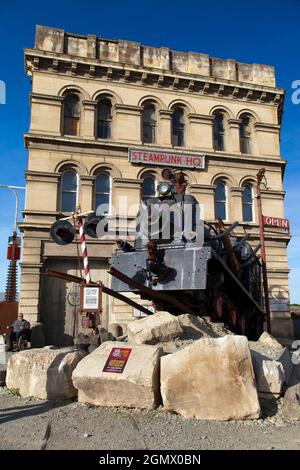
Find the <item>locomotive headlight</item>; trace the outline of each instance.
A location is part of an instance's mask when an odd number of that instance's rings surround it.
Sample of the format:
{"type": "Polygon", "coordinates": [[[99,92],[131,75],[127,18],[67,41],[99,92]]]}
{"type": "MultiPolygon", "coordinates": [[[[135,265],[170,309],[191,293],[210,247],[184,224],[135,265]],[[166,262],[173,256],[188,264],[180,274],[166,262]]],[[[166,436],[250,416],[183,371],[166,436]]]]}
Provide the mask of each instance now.
{"type": "Polygon", "coordinates": [[[160,195],[165,196],[169,194],[171,190],[171,185],[169,183],[165,182],[160,182],[158,186],[158,191],[160,195]]]}

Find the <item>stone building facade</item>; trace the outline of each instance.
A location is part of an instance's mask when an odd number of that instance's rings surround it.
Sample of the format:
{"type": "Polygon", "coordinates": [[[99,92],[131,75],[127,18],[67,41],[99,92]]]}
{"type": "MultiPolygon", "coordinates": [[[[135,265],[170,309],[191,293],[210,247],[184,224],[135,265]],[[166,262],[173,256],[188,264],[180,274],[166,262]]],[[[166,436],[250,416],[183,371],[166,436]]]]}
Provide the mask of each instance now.
{"type": "MultiPolygon", "coordinates": [[[[83,36],[66,33],[60,29],[37,26],[34,49],[25,49],[25,68],[32,81],[29,131],[25,135],[25,145],[28,150],[28,163],[26,171],[26,199],[23,222],[21,226],[24,235],[21,283],[20,308],[29,321],[44,322],[48,343],[57,344],[70,343],[74,332],[74,314],[78,300],[76,286],[42,275],[47,268],[78,274],[80,269],[75,243],[62,247],[53,243],[49,236],[49,230],[54,221],[66,215],[79,203],[83,211],[90,211],[100,202],[107,202],[108,212],[113,210],[133,221],[142,192],[151,194],[162,177],[163,164],[151,162],[151,154],[169,152],[174,155],[205,158],[204,168],[191,167],[183,169],[189,181],[188,191],[203,205],[204,218],[212,223],[220,214],[227,224],[237,219],[241,224],[236,234],[249,233],[254,246],[260,241],[255,194],[256,174],[261,167],[266,168],[267,188],[261,191],[264,215],[284,218],[284,192],[281,187],[286,162],[281,159],[279,141],[284,91],[276,87],[273,67],[212,58],[205,54],[170,51],[167,47],[155,48],[124,40],[108,40],[91,35],[83,36]],[[128,152],[135,149],[145,151],[148,157],[139,163],[129,162],[128,152]],[[119,196],[127,196],[127,207],[119,208],[119,196]]],[[[266,242],[273,329],[276,334],[287,335],[290,331],[287,249],[289,234],[282,229],[266,228],[266,242]]],[[[102,280],[109,285],[108,260],[115,246],[115,241],[88,239],[88,247],[93,280],[102,280]]],[[[118,322],[125,323],[134,317],[131,307],[104,297],[104,323],[118,322]]]]}

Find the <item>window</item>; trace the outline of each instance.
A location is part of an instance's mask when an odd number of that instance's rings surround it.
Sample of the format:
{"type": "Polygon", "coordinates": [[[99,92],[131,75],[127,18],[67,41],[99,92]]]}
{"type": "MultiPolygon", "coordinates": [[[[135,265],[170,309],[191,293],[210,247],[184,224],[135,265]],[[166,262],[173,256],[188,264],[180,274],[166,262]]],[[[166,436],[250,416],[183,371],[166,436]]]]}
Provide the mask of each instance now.
{"type": "Polygon", "coordinates": [[[251,120],[250,116],[245,114],[245,115],[240,116],[242,121],[240,125],[240,150],[242,154],[250,154],[251,152],[251,120]]]}
{"type": "Polygon", "coordinates": [[[251,184],[247,183],[246,182],[243,186],[242,203],[243,217],[243,221],[246,222],[253,222],[253,190],[251,184]]]}
{"type": "Polygon", "coordinates": [[[213,144],[214,150],[221,150],[221,151],[225,149],[224,137],[225,133],[224,124],[224,118],[223,114],[219,113],[214,114],[213,129],[213,144]]]}
{"type": "Polygon", "coordinates": [[[220,219],[225,220],[227,219],[226,200],[226,187],[224,183],[220,181],[219,180],[216,184],[215,195],[215,219],[222,218],[220,219]]]}
{"type": "Polygon", "coordinates": [[[108,139],[112,138],[111,137],[111,133],[112,113],[112,105],[110,101],[108,100],[102,100],[98,102],[97,107],[97,138],[108,139]]]}
{"type": "Polygon", "coordinates": [[[154,197],[156,192],[156,182],[154,176],[146,176],[143,180],[143,181],[141,189],[141,197],[143,198],[154,197]]]}
{"type": "Polygon", "coordinates": [[[156,141],[156,113],[155,106],[152,104],[146,104],[144,107],[142,115],[142,139],[143,143],[155,143],[156,141]]]}
{"type": "Polygon", "coordinates": [[[185,138],[185,126],[184,111],[181,107],[176,107],[173,112],[172,121],[172,145],[175,146],[184,146],[185,138]]]}
{"type": "Polygon", "coordinates": [[[75,211],[76,207],[77,185],[77,176],[74,171],[68,170],[63,173],[61,179],[61,191],[60,210],[63,212],[71,212],[75,211]]]}
{"type": "MultiPolygon", "coordinates": [[[[100,211],[102,215],[110,213],[110,190],[111,186],[110,175],[106,173],[101,173],[96,176],[95,185],[95,199],[94,203],[96,211],[99,206],[101,206],[100,211]]],[[[98,215],[100,215],[99,213],[98,211],[98,215]]]]}
{"type": "Polygon", "coordinates": [[[64,101],[64,105],[63,107],[64,111],[63,132],[64,135],[70,135],[79,136],[80,126],[80,114],[81,108],[80,99],[77,94],[72,93],[67,95],[64,101]]]}

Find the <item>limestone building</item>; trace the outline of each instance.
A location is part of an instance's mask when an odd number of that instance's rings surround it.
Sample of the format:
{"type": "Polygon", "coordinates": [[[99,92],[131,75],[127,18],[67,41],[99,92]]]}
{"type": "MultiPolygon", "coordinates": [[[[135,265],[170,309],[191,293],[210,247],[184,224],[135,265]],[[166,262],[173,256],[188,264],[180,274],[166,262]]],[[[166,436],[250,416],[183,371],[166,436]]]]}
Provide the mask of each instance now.
{"type": "MultiPolygon", "coordinates": [[[[284,193],[282,186],[285,164],[281,157],[279,143],[284,91],[276,86],[273,66],[240,63],[233,60],[222,60],[199,53],[170,51],[167,47],[155,48],[123,40],[108,40],[91,35],[83,36],[66,33],[60,29],[37,26],[34,48],[25,49],[25,71],[32,81],[29,131],[25,135],[25,145],[28,150],[28,163],[26,171],[26,200],[22,230],[24,235],[21,281],[20,309],[30,321],[44,322],[48,343],[59,344],[70,342],[74,332],[74,314],[78,300],[76,285],[43,276],[46,268],[79,274],[80,266],[75,243],[62,247],[52,243],[48,230],[55,220],[68,214],[79,203],[83,211],[89,211],[104,201],[108,213],[114,211],[133,220],[142,194],[154,195],[156,183],[162,180],[162,171],[167,165],[170,154],[185,162],[184,171],[189,181],[188,191],[203,204],[205,219],[212,222],[220,215],[227,224],[237,219],[241,224],[237,234],[249,232],[254,245],[259,241],[255,184],[257,171],[265,166],[268,187],[262,191],[263,215],[284,218],[284,193]],[[127,196],[127,208],[120,208],[119,196],[127,196]],[[153,161],[153,153],[163,156],[153,161]]],[[[283,336],[290,331],[287,249],[289,234],[279,228],[266,228],[266,239],[273,331],[283,336]]],[[[93,280],[102,280],[109,286],[108,259],[115,246],[114,241],[89,239],[88,246],[93,280]]],[[[133,318],[132,308],[104,297],[104,323],[115,321],[125,323],[133,318]]]]}

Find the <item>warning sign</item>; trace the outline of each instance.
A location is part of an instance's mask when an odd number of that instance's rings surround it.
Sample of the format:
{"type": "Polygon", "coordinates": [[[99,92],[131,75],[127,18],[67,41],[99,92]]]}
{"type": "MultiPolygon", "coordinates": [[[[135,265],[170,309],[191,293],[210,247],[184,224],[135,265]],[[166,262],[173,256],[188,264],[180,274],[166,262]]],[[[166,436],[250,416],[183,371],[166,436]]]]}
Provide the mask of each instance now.
{"type": "Polygon", "coordinates": [[[106,363],[103,369],[103,372],[122,373],[126,365],[126,364],[131,352],[131,348],[112,348],[106,363]]]}

